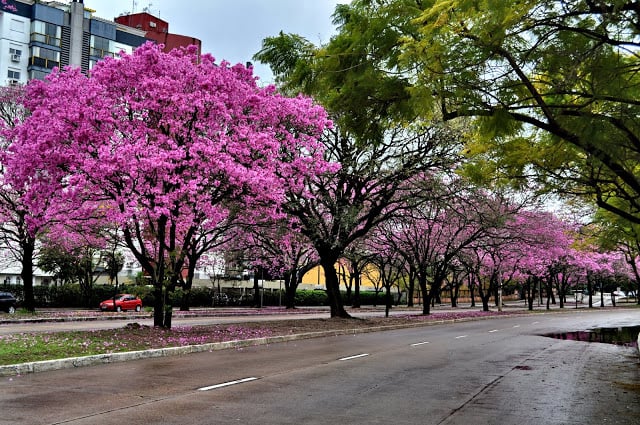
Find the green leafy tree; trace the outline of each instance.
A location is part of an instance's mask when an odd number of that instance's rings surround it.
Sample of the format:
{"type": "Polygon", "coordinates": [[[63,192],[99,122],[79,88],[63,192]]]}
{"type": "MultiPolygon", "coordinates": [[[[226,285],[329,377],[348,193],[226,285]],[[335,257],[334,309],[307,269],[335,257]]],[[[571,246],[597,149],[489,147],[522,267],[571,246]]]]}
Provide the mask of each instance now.
{"type": "Polygon", "coordinates": [[[38,260],[38,266],[44,271],[53,274],[54,278],[66,284],[75,283],[79,284],[84,306],[91,307],[91,298],[93,285],[99,276],[99,272],[103,269],[100,253],[96,248],[88,245],[78,246],[71,249],[54,244],[42,248],[38,260]]]}
{"type": "MultiPolygon", "coordinates": [[[[477,117],[478,133],[472,152],[494,160],[494,165],[512,176],[531,177],[531,172],[545,188],[592,199],[599,207],[640,224],[640,128],[637,118],[640,112],[639,23],[640,4],[636,1],[622,0],[607,2],[588,0],[559,1],[549,0],[467,1],[431,0],[417,3],[421,11],[412,22],[419,24],[419,32],[403,36],[403,69],[414,72],[416,79],[414,94],[429,112],[436,103],[443,118],[477,117]]],[[[355,8],[370,3],[379,3],[384,11],[397,2],[365,2],[356,2],[355,8]]]]}

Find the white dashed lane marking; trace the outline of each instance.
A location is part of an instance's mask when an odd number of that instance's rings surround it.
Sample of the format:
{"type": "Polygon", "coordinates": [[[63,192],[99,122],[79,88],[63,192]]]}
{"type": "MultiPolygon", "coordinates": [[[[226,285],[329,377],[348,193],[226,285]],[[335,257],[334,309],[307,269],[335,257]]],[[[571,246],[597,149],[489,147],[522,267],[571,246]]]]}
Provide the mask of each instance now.
{"type": "Polygon", "coordinates": [[[423,341],[425,342],[422,342],[411,344],[411,346],[418,346],[428,344],[430,343],[427,341],[423,341]]]}
{"type": "Polygon", "coordinates": [[[340,361],[350,360],[367,356],[369,356],[369,354],[367,353],[362,353],[364,354],[360,354],[346,357],[338,359],[340,361]]]}
{"type": "Polygon", "coordinates": [[[248,377],[250,378],[246,378],[238,380],[226,382],[210,386],[209,386],[198,388],[198,391],[207,391],[220,388],[238,384],[255,380],[259,379],[255,377],[248,377]]]}

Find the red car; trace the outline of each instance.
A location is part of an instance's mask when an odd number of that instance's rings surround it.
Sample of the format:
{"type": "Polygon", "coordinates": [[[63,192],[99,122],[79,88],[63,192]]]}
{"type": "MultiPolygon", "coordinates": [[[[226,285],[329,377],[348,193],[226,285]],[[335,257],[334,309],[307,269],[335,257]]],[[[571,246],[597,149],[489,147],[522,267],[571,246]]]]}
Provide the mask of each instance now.
{"type": "Polygon", "coordinates": [[[115,297],[115,309],[114,306],[114,299],[110,299],[100,302],[100,309],[103,311],[119,311],[134,310],[138,312],[142,310],[142,300],[138,297],[134,295],[128,294],[117,294],[115,297]]]}

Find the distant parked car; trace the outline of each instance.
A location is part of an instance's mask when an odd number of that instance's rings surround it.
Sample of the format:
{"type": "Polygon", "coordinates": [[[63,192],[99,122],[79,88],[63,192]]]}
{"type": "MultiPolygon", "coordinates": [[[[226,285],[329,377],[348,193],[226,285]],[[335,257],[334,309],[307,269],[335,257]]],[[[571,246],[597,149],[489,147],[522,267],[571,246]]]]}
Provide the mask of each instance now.
{"type": "Polygon", "coordinates": [[[17,301],[13,294],[6,292],[0,292],[0,310],[12,314],[16,312],[17,301]]]}
{"type": "Polygon", "coordinates": [[[119,311],[134,310],[138,312],[142,310],[142,300],[138,297],[134,295],[128,294],[117,294],[115,297],[115,309],[114,306],[114,298],[105,300],[100,303],[100,309],[103,311],[119,311]]]}

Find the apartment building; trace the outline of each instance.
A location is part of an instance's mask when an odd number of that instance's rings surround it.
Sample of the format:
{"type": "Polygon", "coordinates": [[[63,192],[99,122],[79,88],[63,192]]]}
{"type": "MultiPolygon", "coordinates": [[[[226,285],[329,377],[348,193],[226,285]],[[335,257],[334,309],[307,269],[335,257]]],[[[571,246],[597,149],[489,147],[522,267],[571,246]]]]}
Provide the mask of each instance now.
{"type": "Polygon", "coordinates": [[[84,7],[83,0],[73,0],[69,3],[41,0],[2,0],[0,4],[0,85],[24,83],[32,79],[42,79],[56,67],[77,66],[85,72],[91,69],[96,62],[107,56],[114,57],[121,51],[129,53],[148,40],[164,43],[167,51],[175,47],[193,44],[201,45],[200,39],[168,33],[169,23],[147,13],[135,14],[117,17],[115,22],[95,16],[95,11],[84,7]]]}

